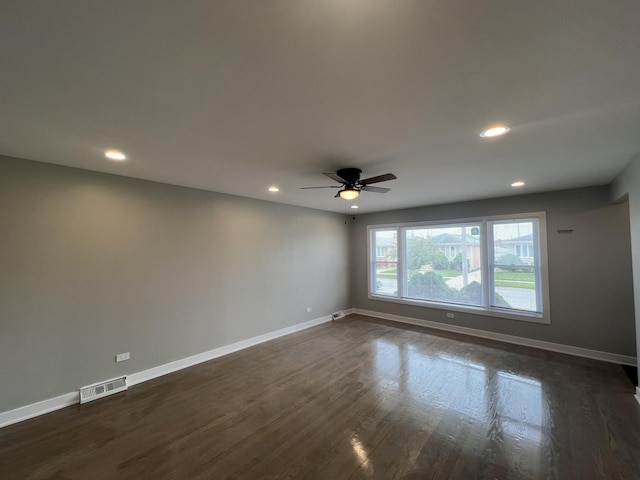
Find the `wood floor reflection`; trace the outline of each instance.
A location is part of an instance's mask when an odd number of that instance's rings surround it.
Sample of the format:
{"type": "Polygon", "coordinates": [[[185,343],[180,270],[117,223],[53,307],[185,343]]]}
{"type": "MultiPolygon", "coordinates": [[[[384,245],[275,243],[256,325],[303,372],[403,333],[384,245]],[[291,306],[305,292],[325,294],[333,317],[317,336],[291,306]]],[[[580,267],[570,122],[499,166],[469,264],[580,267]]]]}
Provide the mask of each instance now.
{"type": "Polygon", "coordinates": [[[633,387],[620,366],[460,335],[384,322],[353,315],[344,320],[310,329],[133,387],[124,393],[81,406],[74,406],[0,430],[0,479],[329,479],[640,479],[640,407],[633,398],[633,387]]]}

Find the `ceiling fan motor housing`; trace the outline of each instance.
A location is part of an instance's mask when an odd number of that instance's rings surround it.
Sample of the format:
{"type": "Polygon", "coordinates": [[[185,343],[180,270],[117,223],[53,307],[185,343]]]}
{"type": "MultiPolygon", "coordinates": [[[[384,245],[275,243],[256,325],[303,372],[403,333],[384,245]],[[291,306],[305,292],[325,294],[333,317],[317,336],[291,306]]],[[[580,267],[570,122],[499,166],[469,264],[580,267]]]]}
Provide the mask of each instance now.
{"type": "Polygon", "coordinates": [[[336,174],[343,179],[344,179],[347,184],[352,185],[356,184],[359,180],[362,172],[359,168],[345,168],[337,170],[336,174]]]}

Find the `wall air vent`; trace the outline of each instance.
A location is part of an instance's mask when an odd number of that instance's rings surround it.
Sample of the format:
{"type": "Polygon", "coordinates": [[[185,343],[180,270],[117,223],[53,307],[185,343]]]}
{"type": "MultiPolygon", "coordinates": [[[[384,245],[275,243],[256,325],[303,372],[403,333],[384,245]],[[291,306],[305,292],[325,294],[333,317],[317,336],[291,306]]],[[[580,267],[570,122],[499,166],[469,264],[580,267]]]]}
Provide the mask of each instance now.
{"type": "Polygon", "coordinates": [[[336,320],[345,317],[345,315],[343,311],[339,311],[339,312],[332,313],[332,320],[336,320]]]}
{"type": "Polygon", "coordinates": [[[127,389],[126,376],[125,376],[86,386],[80,389],[80,403],[82,404],[113,394],[123,391],[127,389]]]}

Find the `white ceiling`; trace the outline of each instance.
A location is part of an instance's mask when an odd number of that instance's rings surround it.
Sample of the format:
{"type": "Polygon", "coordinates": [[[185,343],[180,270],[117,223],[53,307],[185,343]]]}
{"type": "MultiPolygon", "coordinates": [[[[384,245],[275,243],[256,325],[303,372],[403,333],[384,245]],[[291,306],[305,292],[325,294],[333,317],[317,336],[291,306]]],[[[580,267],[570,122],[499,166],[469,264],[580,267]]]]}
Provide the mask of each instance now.
{"type": "Polygon", "coordinates": [[[320,173],[347,166],[362,168],[365,177],[394,172],[399,179],[382,185],[392,189],[388,194],[365,193],[356,201],[365,212],[514,194],[509,184],[518,178],[526,181],[525,193],[608,183],[640,149],[640,2],[617,0],[503,0],[356,0],[100,1],[32,0],[2,2],[0,21],[0,154],[332,211],[344,212],[344,200],[332,198],[336,190],[299,190],[301,186],[332,184],[320,173]],[[478,132],[496,122],[508,122],[513,131],[502,139],[480,139],[478,132]],[[116,164],[103,158],[104,149],[117,148],[128,154],[128,161],[116,164]],[[280,186],[281,192],[272,195],[265,190],[272,183],[280,186]]]}

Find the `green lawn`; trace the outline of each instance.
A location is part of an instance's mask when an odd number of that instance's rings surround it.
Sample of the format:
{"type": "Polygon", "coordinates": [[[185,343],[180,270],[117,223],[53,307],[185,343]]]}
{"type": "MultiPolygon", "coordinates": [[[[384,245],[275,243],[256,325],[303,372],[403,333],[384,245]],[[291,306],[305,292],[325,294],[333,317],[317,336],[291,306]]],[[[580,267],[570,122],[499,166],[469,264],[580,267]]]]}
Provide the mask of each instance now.
{"type": "Polygon", "coordinates": [[[381,278],[396,279],[397,277],[397,269],[395,268],[384,268],[386,269],[381,269],[376,271],[376,276],[377,278],[381,278]]]}
{"type": "Polygon", "coordinates": [[[452,278],[457,277],[462,275],[462,272],[457,270],[436,270],[435,272],[444,277],[445,278],[452,278]]]}
{"type": "Polygon", "coordinates": [[[393,273],[385,272],[381,272],[376,274],[377,277],[380,278],[387,278],[396,279],[397,277],[397,273],[396,275],[395,270],[393,273]]]}
{"type": "Polygon", "coordinates": [[[394,276],[397,272],[397,269],[395,268],[389,268],[387,269],[381,269],[380,271],[381,273],[394,274],[394,276]]]}
{"type": "Polygon", "coordinates": [[[535,274],[532,272],[495,272],[495,280],[507,280],[516,281],[535,282],[535,274]]]}
{"type": "Polygon", "coordinates": [[[505,281],[495,280],[495,286],[498,287],[519,288],[524,289],[535,289],[535,282],[525,282],[523,281],[521,282],[505,281]]]}

